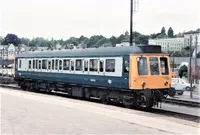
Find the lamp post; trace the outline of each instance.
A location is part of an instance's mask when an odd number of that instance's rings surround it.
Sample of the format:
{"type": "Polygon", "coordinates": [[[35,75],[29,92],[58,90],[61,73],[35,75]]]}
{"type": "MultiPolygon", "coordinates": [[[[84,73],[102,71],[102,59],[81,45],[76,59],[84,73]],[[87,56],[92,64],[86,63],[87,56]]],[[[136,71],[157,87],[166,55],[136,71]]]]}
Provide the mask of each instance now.
{"type": "Polygon", "coordinates": [[[192,74],[191,69],[192,71],[191,66],[191,61],[192,57],[191,59],[192,55],[191,57],[192,53],[192,48],[191,50],[192,44],[192,37],[190,34],[190,53],[189,66],[189,74],[190,88],[190,98],[194,97],[193,96],[192,93],[192,77],[191,72],[192,74]]]}
{"type": "Polygon", "coordinates": [[[197,77],[196,73],[197,74],[196,72],[197,68],[196,70],[197,66],[197,47],[198,41],[198,37],[196,35],[195,40],[196,40],[195,45],[195,72],[194,70],[195,74],[195,82],[197,85],[198,82],[197,77]]]}
{"type": "Polygon", "coordinates": [[[133,15],[133,0],[131,0],[130,3],[130,46],[132,46],[132,40],[133,36],[132,29],[133,15]]]}

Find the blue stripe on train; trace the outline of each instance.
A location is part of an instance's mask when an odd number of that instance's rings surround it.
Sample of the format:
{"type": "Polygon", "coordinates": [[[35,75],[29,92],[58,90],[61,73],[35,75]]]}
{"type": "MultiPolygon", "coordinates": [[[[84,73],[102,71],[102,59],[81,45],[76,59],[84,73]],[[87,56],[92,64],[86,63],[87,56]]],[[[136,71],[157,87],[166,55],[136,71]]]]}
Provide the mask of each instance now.
{"type": "Polygon", "coordinates": [[[111,87],[116,88],[129,89],[129,80],[128,75],[123,75],[122,77],[104,76],[86,75],[71,74],[63,73],[53,73],[35,72],[17,71],[16,73],[16,77],[19,78],[27,78],[39,80],[53,81],[57,82],[61,82],[78,84],[91,85],[105,87],[111,87]]]}

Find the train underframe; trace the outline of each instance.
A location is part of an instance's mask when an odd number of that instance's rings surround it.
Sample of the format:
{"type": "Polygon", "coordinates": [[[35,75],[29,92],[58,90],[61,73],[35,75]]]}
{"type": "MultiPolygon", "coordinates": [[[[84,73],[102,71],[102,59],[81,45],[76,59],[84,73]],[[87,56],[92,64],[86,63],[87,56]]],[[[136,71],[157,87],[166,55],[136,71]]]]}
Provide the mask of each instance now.
{"type": "Polygon", "coordinates": [[[64,83],[53,82],[33,80],[29,79],[26,79],[22,80],[17,80],[18,84],[21,88],[21,89],[29,91],[43,91],[48,92],[57,91],[66,93],[69,96],[81,98],[85,99],[96,98],[100,100],[103,104],[107,104],[111,101],[113,102],[122,103],[125,107],[130,108],[151,108],[156,105],[158,106],[158,103],[161,102],[161,99],[165,99],[168,95],[170,96],[174,96],[175,94],[175,89],[172,88],[168,89],[163,89],[159,90],[157,89],[151,90],[153,89],[135,90],[131,90],[117,89],[102,87],[95,87],[87,85],[70,84],[64,83]]]}

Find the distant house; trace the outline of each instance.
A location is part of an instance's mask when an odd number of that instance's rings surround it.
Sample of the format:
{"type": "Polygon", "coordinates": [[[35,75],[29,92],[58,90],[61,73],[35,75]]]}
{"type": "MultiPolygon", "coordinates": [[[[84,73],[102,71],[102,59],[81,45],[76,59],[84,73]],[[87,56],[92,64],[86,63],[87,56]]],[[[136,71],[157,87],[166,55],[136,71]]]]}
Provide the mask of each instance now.
{"type": "Polygon", "coordinates": [[[87,46],[86,44],[78,44],[80,45],[76,46],[77,49],[82,49],[80,48],[84,49],[88,47],[87,46]]]}
{"type": "Polygon", "coordinates": [[[74,49],[74,44],[66,44],[68,45],[63,45],[61,49],[63,50],[68,49],[74,49]]]}
{"type": "MultiPolygon", "coordinates": [[[[120,44],[116,44],[116,47],[123,46],[130,46],[130,40],[128,39],[124,39],[126,40],[122,40],[120,44]]],[[[135,45],[135,39],[132,40],[132,45],[135,45]]]]}
{"type": "Polygon", "coordinates": [[[8,51],[7,52],[8,45],[0,45],[0,59],[7,59],[8,51]]]}
{"type": "Polygon", "coordinates": [[[155,39],[149,39],[148,42],[149,45],[157,45],[161,46],[162,50],[162,51],[166,52],[171,51],[180,51],[184,49],[185,47],[184,42],[184,38],[157,38],[155,39]]]}
{"type": "Polygon", "coordinates": [[[51,46],[45,47],[40,47],[36,46],[38,47],[32,47],[28,50],[31,51],[42,51],[49,50],[53,50],[55,49],[51,46]]]}
{"type": "Polygon", "coordinates": [[[197,31],[191,31],[193,30],[184,33],[184,38],[185,46],[190,46],[190,36],[192,37],[192,42],[191,40],[192,45],[191,45],[193,48],[196,44],[196,37],[197,39],[197,46],[200,46],[200,29],[195,30],[197,31]]]}
{"type": "Polygon", "coordinates": [[[14,46],[13,44],[8,44],[10,45],[0,45],[0,59],[12,59],[19,53],[27,51],[31,48],[27,46],[22,44],[18,46],[14,46]]]}

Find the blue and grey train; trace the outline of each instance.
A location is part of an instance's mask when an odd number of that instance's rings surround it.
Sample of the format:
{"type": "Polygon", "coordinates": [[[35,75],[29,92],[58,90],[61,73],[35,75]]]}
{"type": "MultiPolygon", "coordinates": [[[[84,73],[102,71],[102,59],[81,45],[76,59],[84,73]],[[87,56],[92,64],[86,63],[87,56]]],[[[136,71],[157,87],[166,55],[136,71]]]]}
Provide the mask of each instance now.
{"type": "Polygon", "coordinates": [[[133,107],[137,106],[150,108],[155,105],[168,95],[171,95],[174,91],[171,87],[171,80],[170,63],[168,54],[162,53],[160,46],[142,45],[137,46],[121,47],[88,48],[86,49],[58,50],[50,51],[31,51],[22,53],[17,56],[15,60],[15,79],[20,87],[24,90],[37,91],[44,90],[48,92],[55,91],[61,91],[66,93],[71,96],[82,98],[91,98],[93,97],[98,98],[105,104],[109,102],[110,100],[122,103],[127,107],[133,107]]]}

